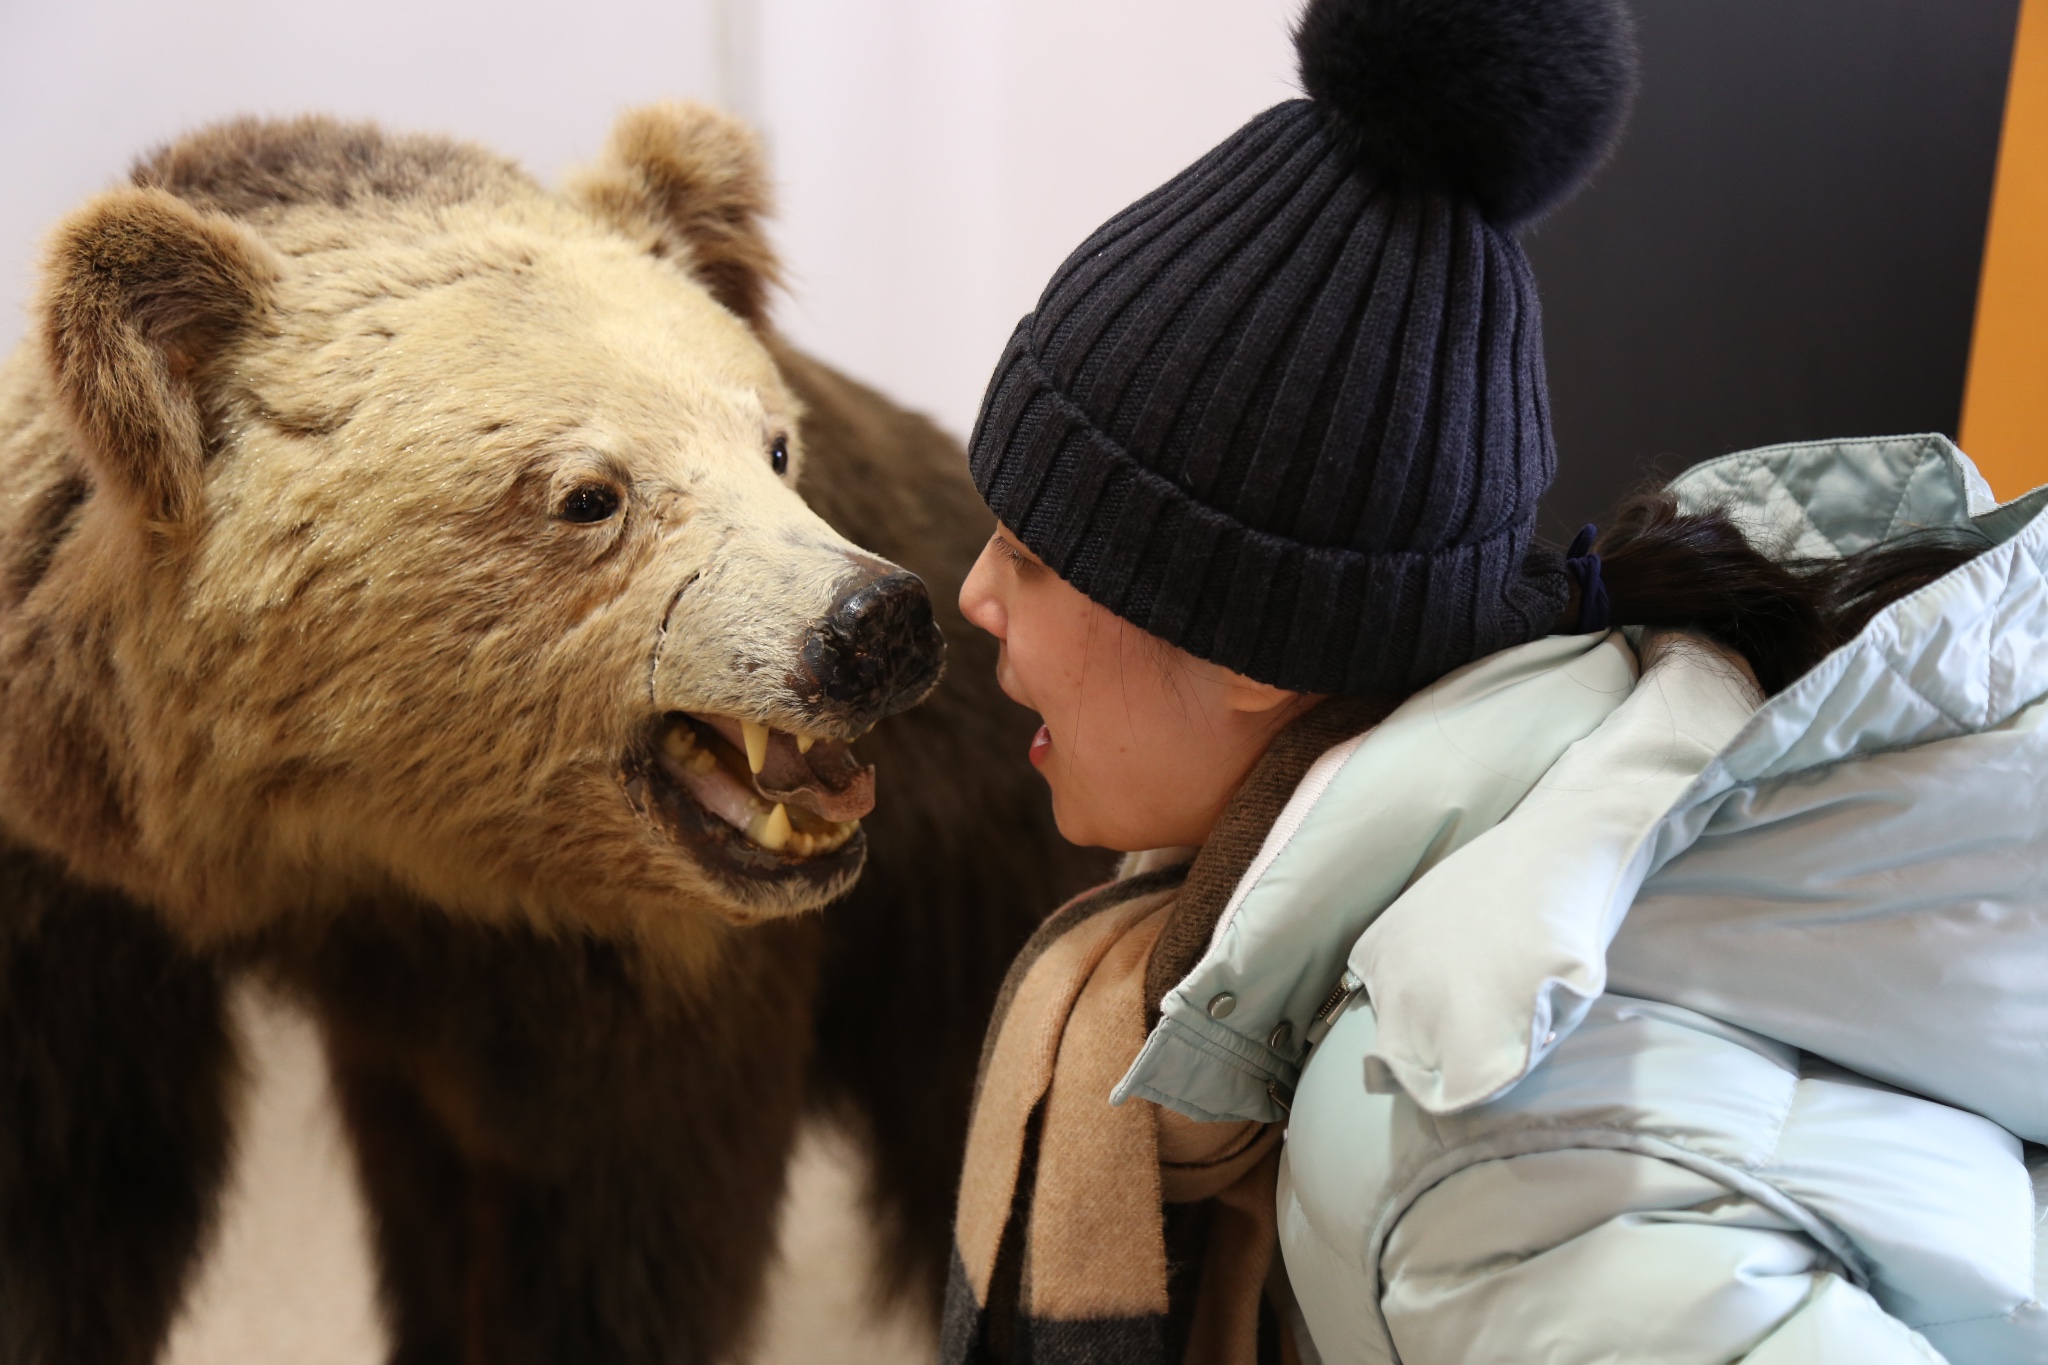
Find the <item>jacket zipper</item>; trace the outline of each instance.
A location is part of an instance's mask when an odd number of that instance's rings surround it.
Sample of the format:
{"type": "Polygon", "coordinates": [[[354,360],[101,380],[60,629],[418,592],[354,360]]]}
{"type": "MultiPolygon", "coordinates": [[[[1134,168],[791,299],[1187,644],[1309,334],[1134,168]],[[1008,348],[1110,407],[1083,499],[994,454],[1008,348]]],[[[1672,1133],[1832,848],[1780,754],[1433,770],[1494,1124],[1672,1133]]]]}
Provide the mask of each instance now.
{"type": "Polygon", "coordinates": [[[1330,994],[1313,1015],[1304,1035],[1308,1046],[1313,1047],[1327,1034],[1337,1014],[1357,995],[1364,989],[1364,982],[1348,967],[1330,994]]]}

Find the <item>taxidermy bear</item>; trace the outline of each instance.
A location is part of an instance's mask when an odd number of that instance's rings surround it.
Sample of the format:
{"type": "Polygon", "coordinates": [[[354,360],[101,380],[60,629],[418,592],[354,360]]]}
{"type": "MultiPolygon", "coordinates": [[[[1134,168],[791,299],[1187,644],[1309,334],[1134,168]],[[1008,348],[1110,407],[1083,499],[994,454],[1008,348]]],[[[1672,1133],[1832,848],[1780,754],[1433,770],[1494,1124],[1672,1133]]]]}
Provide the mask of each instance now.
{"type": "Polygon", "coordinates": [[[222,995],[237,973],[261,973],[319,1020],[371,1215],[395,1361],[660,1362],[728,1359],[758,1306],[794,1131],[807,1106],[851,1121],[875,1157],[874,1206],[900,1288],[929,1295],[938,1281],[980,1029],[1003,968],[1038,916],[1093,869],[1060,842],[1021,752],[1032,723],[993,690],[990,655],[951,604],[988,525],[957,448],[929,425],[779,343],[765,315],[775,267],[761,232],[766,177],[745,130],[707,109],[674,105],[625,115],[603,159],[558,196],[477,148],[319,120],[230,123],[164,148],[58,228],[46,261],[34,333],[0,373],[0,1363],[136,1365],[154,1359],[202,1254],[231,1148],[238,1058],[222,995]]]}

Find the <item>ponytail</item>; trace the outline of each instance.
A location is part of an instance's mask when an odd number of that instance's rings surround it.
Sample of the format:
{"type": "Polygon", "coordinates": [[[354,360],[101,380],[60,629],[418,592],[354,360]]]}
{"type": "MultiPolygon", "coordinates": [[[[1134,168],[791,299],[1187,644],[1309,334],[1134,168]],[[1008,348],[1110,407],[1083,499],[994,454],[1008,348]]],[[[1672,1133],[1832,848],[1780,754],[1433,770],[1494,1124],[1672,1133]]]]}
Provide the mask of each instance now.
{"type": "Polygon", "coordinates": [[[1725,511],[1681,512],[1672,494],[1656,491],[1628,498],[1595,544],[1613,623],[1680,629],[1706,636],[1743,655],[1767,696],[1780,691],[1857,634],[1885,607],[1989,549],[1991,541],[1973,530],[1946,529],[1918,532],[1836,559],[1773,560],[1755,548],[1725,511]]]}

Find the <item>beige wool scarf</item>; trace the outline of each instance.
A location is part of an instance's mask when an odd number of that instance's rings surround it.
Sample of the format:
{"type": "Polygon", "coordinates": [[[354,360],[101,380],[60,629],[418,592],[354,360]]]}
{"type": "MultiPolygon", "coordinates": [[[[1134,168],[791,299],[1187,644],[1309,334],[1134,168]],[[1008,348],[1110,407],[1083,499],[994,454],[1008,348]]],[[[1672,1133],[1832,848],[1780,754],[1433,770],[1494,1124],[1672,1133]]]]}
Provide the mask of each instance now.
{"type": "Polygon", "coordinates": [[[1267,1301],[1276,1243],[1274,1201],[1280,1128],[1252,1122],[1198,1123],[1142,1099],[1112,1107],[1108,1095],[1142,1048],[1165,994],[1200,960],[1227,900],[1307,769],[1326,749],[1374,725],[1393,705],[1377,698],[1327,701],[1298,719],[1271,745],[1193,860],[1134,858],[1122,878],[1072,901],[1047,920],[1011,967],[985,1042],[959,1201],[941,1351],[943,1365],[1030,1361],[1050,1365],[1245,1365],[1292,1359],[1291,1344],[1267,1301]]]}

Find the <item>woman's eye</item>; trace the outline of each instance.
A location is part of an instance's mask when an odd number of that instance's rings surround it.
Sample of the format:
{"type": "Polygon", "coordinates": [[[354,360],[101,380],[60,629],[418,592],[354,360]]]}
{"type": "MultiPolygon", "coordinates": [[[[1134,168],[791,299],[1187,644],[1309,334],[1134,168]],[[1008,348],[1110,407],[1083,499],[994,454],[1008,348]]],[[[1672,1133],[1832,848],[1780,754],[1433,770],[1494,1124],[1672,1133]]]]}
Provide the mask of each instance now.
{"type": "Polygon", "coordinates": [[[580,485],[570,491],[563,501],[558,514],[562,520],[580,524],[594,523],[608,519],[618,511],[621,501],[618,490],[607,484],[592,483],[580,485]]]}
{"type": "Polygon", "coordinates": [[[773,472],[779,476],[786,474],[788,466],[788,448],[787,437],[778,436],[773,439],[770,450],[770,461],[773,472]]]}

